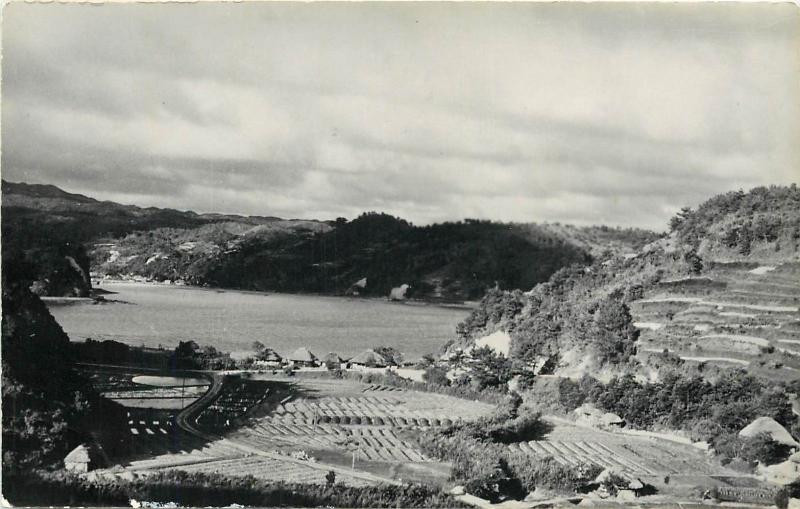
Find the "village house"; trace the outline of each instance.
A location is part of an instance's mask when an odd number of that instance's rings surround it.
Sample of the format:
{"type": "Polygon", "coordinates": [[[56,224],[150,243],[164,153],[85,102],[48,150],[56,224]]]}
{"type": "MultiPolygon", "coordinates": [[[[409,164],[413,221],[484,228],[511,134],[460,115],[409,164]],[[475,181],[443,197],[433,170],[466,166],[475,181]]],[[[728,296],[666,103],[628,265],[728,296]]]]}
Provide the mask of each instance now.
{"type": "Polygon", "coordinates": [[[292,367],[317,367],[319,364],[317,357],[305,347],[301,347],[296,350],[288,357],[289,363],[292,367]]]}
{"type": "Polygon", "coordinates": [[[254,362],[254,366],[258,368],[267,368],[272,369],[281,367],[283,359],[278,353],[273,350],[267,349],[261,354],[259,359],[254,362]]]}
{"type": "Polygon", "coordinates": [[[358,369],[361,368],[385,368],[390,364],[383,356],[371,349],[367,349],[348,361],[350,368],[358,369]]]}
{"type": "Polygon", "coordinates": [[[78,473],[86,473],[97,465],[94,459],[90,449],[85,445],[81,444],[71,451],[64,459],[64,465],[66,470],[78,473]]]}

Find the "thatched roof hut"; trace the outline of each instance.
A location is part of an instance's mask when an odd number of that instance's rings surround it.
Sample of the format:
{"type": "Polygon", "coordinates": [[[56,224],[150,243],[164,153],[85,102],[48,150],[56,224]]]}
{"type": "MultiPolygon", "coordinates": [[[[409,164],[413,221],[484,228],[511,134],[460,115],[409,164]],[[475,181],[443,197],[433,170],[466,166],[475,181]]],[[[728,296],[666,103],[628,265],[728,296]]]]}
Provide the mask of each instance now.
{"type": "Polygon", "coordinates": [[[349,360],[349,363],[371,367],[385,367],[389,365],[389,362],[381,355],[371,349],[367,349],[349,360]]]}
{"type": "Polygon", "coordinates": [[[315,365],[317,362],[317,357],[305,347],[301,347],[296,350],[289,356],[289,360],[294,363],[298,364],[311,365],[315,365]]]}
{"type": "Polygon", "coordinates": [[[800,447],[800,445],[783,426],[773,419],[769,417],[759,417],[740,431],[739,435],[743,437],[754,437],[762,433],[768,435],[772,441],[791,447],[800,447]]]}
{"type": "Polygon", "coordinates": [[[88,446],[81,444],[71,451],[64,459],[64,465],[66,470],[77,472],[87,472],[96,464],[95,455],[88,446]]]}

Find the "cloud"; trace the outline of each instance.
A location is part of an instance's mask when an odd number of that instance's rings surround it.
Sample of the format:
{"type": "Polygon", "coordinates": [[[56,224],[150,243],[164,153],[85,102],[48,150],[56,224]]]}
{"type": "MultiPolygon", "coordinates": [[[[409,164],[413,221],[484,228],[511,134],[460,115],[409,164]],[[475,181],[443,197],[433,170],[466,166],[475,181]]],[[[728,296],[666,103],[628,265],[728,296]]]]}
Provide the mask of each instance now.
{"type": "Polygon", "coordinates": [[[254,2],[237,4],[9,4],[4,11],[3,43],[2,168],[5,179],[53,183],[71,191],[143,205],[290,217],[352,217],[365,210],[383,210],[419,223],[475,217],[512,221],[552,221],[630,225],[662,229],[674,211],[730,189],[796,181],[800,146],[800,62],[796,50],[800,35],[797,9],[787,4],[622,5],[614,4],[315,4],[254,2]]]}

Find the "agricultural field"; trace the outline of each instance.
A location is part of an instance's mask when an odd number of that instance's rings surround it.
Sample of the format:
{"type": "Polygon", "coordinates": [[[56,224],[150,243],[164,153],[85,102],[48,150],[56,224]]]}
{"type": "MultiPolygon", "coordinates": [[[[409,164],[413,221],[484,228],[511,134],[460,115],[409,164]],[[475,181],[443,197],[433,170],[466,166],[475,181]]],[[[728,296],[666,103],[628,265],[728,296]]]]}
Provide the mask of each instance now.
{"type": "MultiPolygon", "coordinates": [[[[425,480],[446,479],[449,467],[424,456],[415,447],[412,435],[433,427],[449,425],[460,420],[472,420],[491,412],[493,407],[487,404],[436,394],[402,390],[394,387],[369,385],[349,380],[334,380],[299,376],[291,393],[282,388],[281,395],[288,394],[272,405],[268,414],[250,418],[246,425],[226,436],[230,439],[263,450],[286,454],[302,452],[323,462],[351,468],[354,462],[357,469],[393,478],[425,480]]],[[[276,378],[273,383],[284,383],[285,378],[276,378]]]]}
{"type": "MultiPolygon", "coordinates": [[[[151,473],[164,470],[178,470],[190,472],[214,473],[232,477],[249,476],[264,480],[314,484],[325,484],[325,477],[330,470],[326,466],[308,462],[299,461],[292,458],[269,455],[260,455],[245,452],[221,440],[206,445],[189,453],[167,453],[146,459],[131,462],[123,468],[115,468],[98,471],[93,475],[120,475],[125,473],[145,476],[151,473]]],[[[375,484],[373,480],[356,475],[350,475],[346,472],[336,471],[336,482],[357,487],[375,484]]]]}
{"type": "Polygon", "coordinates": [[[187,455],[204,449],[208,445],[207,441],[186,432],[175,424],[175,411],[162,409],[144,408],[126,408],[126,414],[127,422],[119,424],[121,429],[119,434],[123,443],[122,454],[117,458],[112,458],[112,463],[122,463],[151,458],[158,455],[169,454],[187,455]]]}
{"type": "Polygon", "coordinates": [[[83,373],[91,380],[93,385],[103,396],[129,408],[178,410],[188,405],[204,394],[208,390],[210,382],[203,378],[144,375],[132,370],[96,368],[84,368],[83,373]]]}
{"type": "Polygon", "coordinates": [[[250,379],[227,378],[221,391],[195,419],[201,430],[221,436],[216,440],[206,440],[187,434],[178,428],[173,416],[163,411],[131,409],[128,425],[130,434],[132,460],[116,469],[109,469],[97,475],[119,475],[124,472],[142,475],[164,469],[175,469],[190,472],[214,472],[232,476],[250,475],[267,480],[307,483],[324,483],[326,473],[335,470],[337,482],[355,486],[403,480],[446,481],[450,466],[427,458],[416,449],[412,434],[460,420],[473,419],[492,411],[492,405],[440,395],[358,383],[354,381],[297,376],[290,378],[283,375],[257,375],[250,379]]]}
{"type": "Polygon", "coordinates": [[[551,456],[555,461],[563,465],[578,465],[584,463],[591,463],[603,468],[607,468],[626,476],[643,478],[662,478],[666,476],[682,476],[693,477],[719,475],[728,475],[733,473],[711,461],[705,452],[690,445],[647,436],[637,436],[621,432],[608,432],[596,429],[572,425],[559,421],[549,433],[541,440],[512,444],[508,447],[515,450],[538,457],[551,456]]]}
{"type": "Polygon", "coordinates": [[[201,428],[216,433],[224,432],[237,426],[243,418],[267,400],[270,392],[270,384],[264,381],[232,378],[226,381],[221,392],[213,402],[201,412],[196,421],[201,428]]]}
{"type": "Polygon", "coordinates": [[[791,262],[773,266],[762,266],[752,263],[718,263],[705,276],[661,282],[656,290],[632,305],[631,309],[636,326],[640,329],[640,354],[643,358],[667,349],[690,362],[705,362],[726,367],[746,367],[751,371],[776,379],[791,379],[800,377],[800,264],[791,262]]]}

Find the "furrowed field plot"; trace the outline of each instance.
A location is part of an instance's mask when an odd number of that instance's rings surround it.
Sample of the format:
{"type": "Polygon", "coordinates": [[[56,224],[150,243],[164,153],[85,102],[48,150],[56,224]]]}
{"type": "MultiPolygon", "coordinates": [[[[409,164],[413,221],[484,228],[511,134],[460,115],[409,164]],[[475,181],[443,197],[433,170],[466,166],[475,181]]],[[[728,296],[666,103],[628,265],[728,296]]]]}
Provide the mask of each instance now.
{"type": "MultiPolygon", "coordinates": [[[[134,462],[125,468],[126,472],[144,476],[154,472],[166,470],[178,470],[188,472],[214,473],[232,477],[252,476],[258,479],[279,482],[318,484],[326,484],[327,469],[310,463],[306,464],[287,458],[273,457],[248,454],[226,445],[222,442],[209,444],[206,448],[187,455],[162,455],[146,460],[134,462]]],[[[336,482],[358,487],[376,483],[367,479],[339,471],[336,475],[336,482]]],[[[98,475],[115,475],[120,473],[108,470],[99,472],[98,475]]]]}
{"type": "MultiPolygon", "coordinates": [[[[258,455],[246,452],[229,441],[224,439],[211,442],[195,441],[190,451],[184,450],[188,448],[185,444],[182,451],[174,447],[170,450],[162,449],[159,454],[154,450],[145,458],[132,461],[123,466],[91,472],[93,476],[131,475],[145,476],[154,472],[166,470],[178,470],[188,472],[214,473],[229,476],[252,476],[256,478],[270,481],[315,484],[325,484],[325,477],[329,470],[326,466],[273,455],[258,455]]],[[[345,472],[337,471],[336,482],[356,487],[376,484],[372,480],[345,472]]]]}
{"type": "Polygon", "coordinates": [[[727,470],[711,462],[703,451],[688,445],[655,438],[635,436],[621,433],[612,433],[560,423],[542,440],[513,444],[508,446],[513,450],[543,458],[549,456],[559,463],[566,466],[590,463],[613,471],[629,477],[656,478],[679,475],[693,477],[731,474],[727,470]]]}
{"type": "Polygon", "coordinates": [[[402,390],[377,390],[372,386],[346,380],[302,379],[296,382],[301,390],[296,399],[286,399],[273,407],[268,415],[251,419],[248,424],[227,437],[264,450],[277,451],[287,454],[302,451],[325,462],[350,466],[354,460],[357,468],[393,477],[429,479],[446,477],[447,467],[426,457],[418,451],[409,435],[433,427],[450,425],[455,422],[475,419],[492,411],[492,405],[436,394],[402,390]]]}
{"type": "Polygon", "coordinates": [[[225,381],[222,391],[212,403],[201,412],[196,421],[203,429],[216,433],[225,431],[237,426],[242,418],[254,410],[267,399],[269,392],[269,383],[260,381],[232,378],[225,381]]]}

